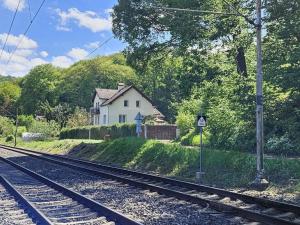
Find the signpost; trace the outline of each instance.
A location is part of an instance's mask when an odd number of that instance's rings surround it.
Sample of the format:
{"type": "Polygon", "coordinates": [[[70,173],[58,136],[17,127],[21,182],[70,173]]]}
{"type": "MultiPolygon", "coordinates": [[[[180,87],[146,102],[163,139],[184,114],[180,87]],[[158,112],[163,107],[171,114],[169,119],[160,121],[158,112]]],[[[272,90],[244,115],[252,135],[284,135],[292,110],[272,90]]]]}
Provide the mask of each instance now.
{"type": "Polygon", "coordinates": [[[136,124],[136,133],[139,138],[142,132],[142,123],[143,117],[139,111],[135,118],[136,124]]]}
{"type": "Polygon", "coordinates": [[[197,118],[197,125],[200,129],[200,148],[199,157],[200,161],[199,166],[199,170],[200,171],[196,172],[196,180],[200,183],[201,183],[203,175],[205,174],[202,167],[203,167],[203,134],[203,129],[206,125],[207,118],[201,114],[197,118]]]}

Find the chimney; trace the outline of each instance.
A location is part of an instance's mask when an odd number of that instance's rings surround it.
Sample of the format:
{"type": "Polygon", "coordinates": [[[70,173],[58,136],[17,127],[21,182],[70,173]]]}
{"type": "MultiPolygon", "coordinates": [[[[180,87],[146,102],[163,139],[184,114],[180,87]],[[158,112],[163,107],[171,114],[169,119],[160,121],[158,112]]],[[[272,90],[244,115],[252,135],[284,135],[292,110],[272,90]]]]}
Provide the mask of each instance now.
{"type": "Polygon", "coordinates": [[[125,84],[123,83],[118,83],[118,91],[119,91],[125,87],[125,84]]]}

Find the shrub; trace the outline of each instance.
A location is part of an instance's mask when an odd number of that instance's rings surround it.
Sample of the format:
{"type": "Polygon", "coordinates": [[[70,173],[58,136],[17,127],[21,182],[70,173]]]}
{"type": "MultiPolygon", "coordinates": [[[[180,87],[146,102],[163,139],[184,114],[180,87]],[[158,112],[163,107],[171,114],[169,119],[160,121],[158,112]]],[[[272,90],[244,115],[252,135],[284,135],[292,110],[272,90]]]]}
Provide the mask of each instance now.
{"type": "Polygon", "coordinates": [[[14,141],[14,136],[12,135],[8,135],[10,136],[7,136],[5,140],[6,142],[10,142],[14,141]]]}
{"type": "Polygon", "coordinates": [[[201,101],[197,99],[193,98],[192,98],[188,100],[185,100],[180,104],[179,109],[178,115],[176,118],[176,123],[182,135],[188,134],[187,133],[191,130],[189,129],[195,128],[196,124],[196,116],[199,112],[200,105],[201,101]]]}
{"type": "Polygon", "coordinates": [[[89,131],[90,133],[91,139],[104,139],[105,136],[108,135],[112,138],[124,137],[135,136],[135,131],[136,129],[134,124],[115,124],[117,125],[109,126],[92,126],[73,128],[67,128],[63,129],[60,133],[60,139],[88,139],[89,137],[89,131]]]}
{"type": "Polygon", "coordinates": [[[27,131],[27,130],[25,126],[19,126],[17,131],[17,135],[18,137],[22,137],[22,133],[28,132],[27,131]]]}
{"type": "Polygon", "coordinates": [[[32,124],[34,121],[34,117],[31,115],[19,115],[18,118],[18,122],[19,126],[25,126],[27,130],[28,128],[29,130],[29,128],[32,124]]]}
{"type": "Polygon", "coordinates": [[[9,118],[0,116],[0,136],[5,137],[9,135],[13,134],[14,130],[14,122],[10,119],[9,118]]]}
{"type": "MultiPolygon", "coordinates": [[[[180,141],[182,145],[191,146],[199,146],[200,144],[200,136],[199,132],[194,129],[192,130],[190,130],[190,132],[184,136],[182,137],[180,141]]],[[[202,140],[204,145],[208,145],[209,143],[209,134],[207,130],[204,130],[202,138],[204,139],[202,140]]]]}
{"type": "Polygon", "coordinates": [[[266,144],[266,151],[267,153],[280,154],[285,155],[298,153],[296,148],[293,144],[291,140],[289,139],[288,134],[284,134],[283,136],[279,137],[274,136],[268,139],[267,143],[266,144]]]}
{"type": "Polygon", "coordinates": [[[86,126],[90,124],[89,113],[83,108],[76,107],[74,113],[71,115],[70,116],[67,122],[67,127],[73,128],[82,126],[86,126]]]}
{"type": "Polygon", "coordinates": [[[30,127],[28,131],[32,133],[41,133],[45,135],[47,137],[54,137],[59,135],[60,126],[54,121],[47,122],[43,121],[34,121],[30,127]]]}

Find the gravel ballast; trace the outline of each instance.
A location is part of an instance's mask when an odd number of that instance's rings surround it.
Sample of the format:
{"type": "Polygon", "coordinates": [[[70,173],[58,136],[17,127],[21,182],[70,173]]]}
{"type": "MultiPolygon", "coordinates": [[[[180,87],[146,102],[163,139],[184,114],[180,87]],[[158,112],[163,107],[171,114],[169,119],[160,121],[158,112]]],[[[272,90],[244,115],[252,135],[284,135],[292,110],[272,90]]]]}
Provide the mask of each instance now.
{"type": "Polygon", "coordinates": [[[148,225],[156,224],[163,225],[178,225],[182,224],[187,225],[205,224],[214,225],[226,225],[245,224],[245,221],[240,218],[234,218],[217,212],[209,208],[203,208],[198,205],[193,204],[173,198],[161,195],[124,184],[111,180],[98,177],[79,172],[69,168],[57,165],[38,159],[29,157],[25,155],[1,149],[0,156],[7,158],[23,166],[60,183],[80,193],[122,213],[129,216],[134,219],[148,225]]]}

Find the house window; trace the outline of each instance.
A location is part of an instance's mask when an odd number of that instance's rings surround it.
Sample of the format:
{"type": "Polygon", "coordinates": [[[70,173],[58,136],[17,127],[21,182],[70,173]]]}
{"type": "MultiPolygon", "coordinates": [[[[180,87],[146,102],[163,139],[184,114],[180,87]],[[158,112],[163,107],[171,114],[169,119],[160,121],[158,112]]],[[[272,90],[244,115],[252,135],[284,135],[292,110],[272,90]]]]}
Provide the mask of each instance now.
{"type": "Polygon", "coordinates": [[[126,115],[119,115],[119,123],[126,123],[126,115]]]}
{"type": "Polygon", "coordinates": [[[138,99],[136,102],[136,107],[139,108],[140,106],[140,101],[138,99]]]}
{"type": "Polygon", "coordinates": [[[124,100],[124,107],[128,107],[128,100],[124,100]]]}
{"type": "Polygon", "coordinates": [[[107,116],[105,115],[103,115],[103,124],[106,124],[107,116]]]}

